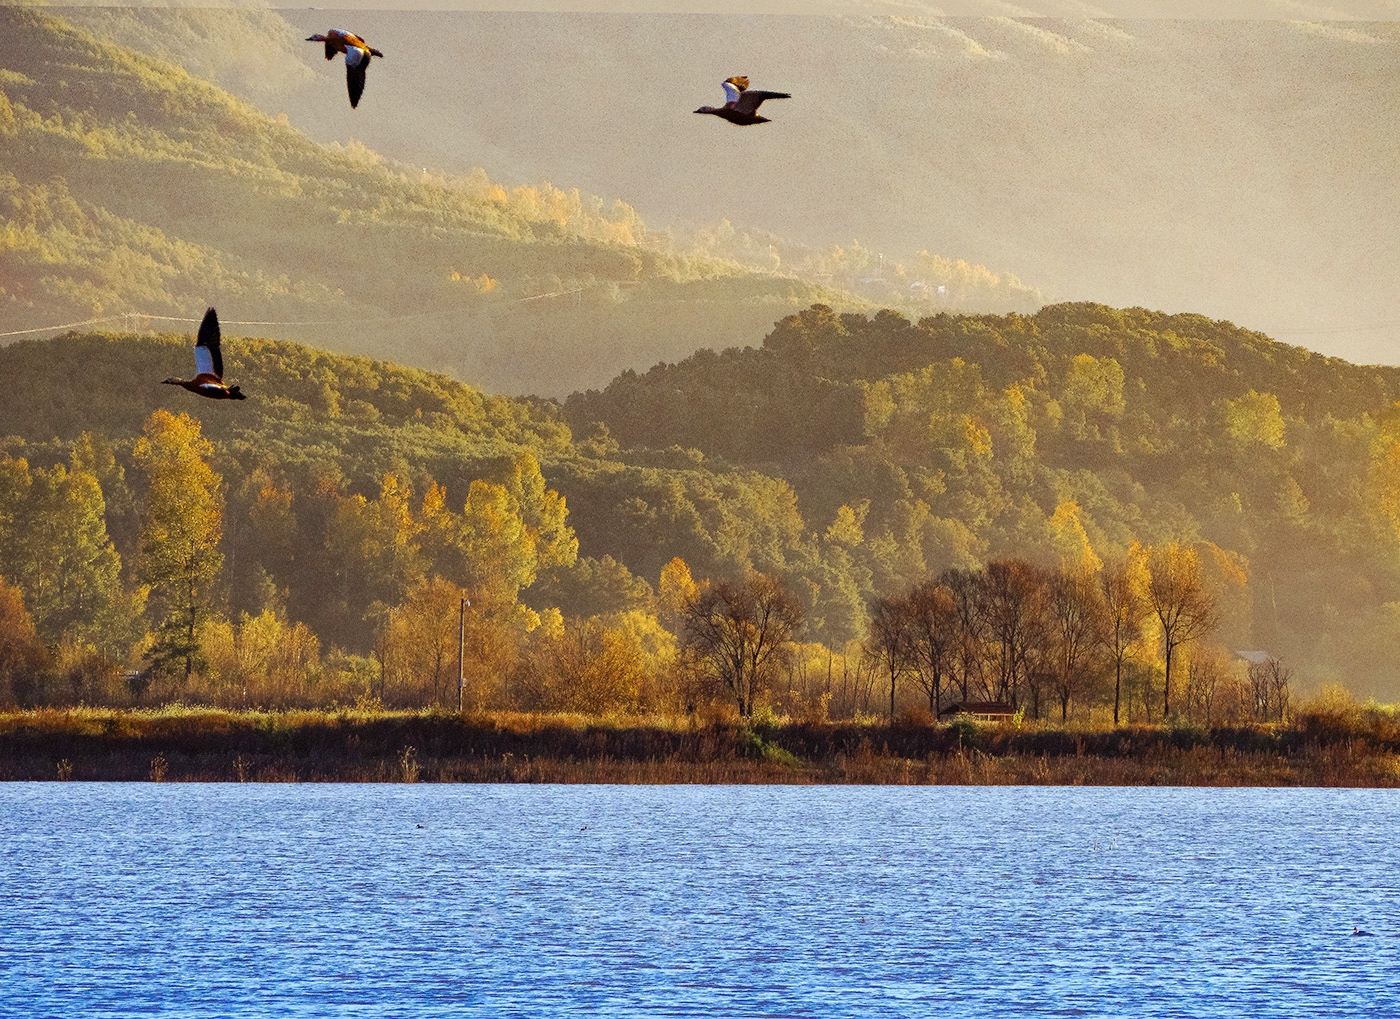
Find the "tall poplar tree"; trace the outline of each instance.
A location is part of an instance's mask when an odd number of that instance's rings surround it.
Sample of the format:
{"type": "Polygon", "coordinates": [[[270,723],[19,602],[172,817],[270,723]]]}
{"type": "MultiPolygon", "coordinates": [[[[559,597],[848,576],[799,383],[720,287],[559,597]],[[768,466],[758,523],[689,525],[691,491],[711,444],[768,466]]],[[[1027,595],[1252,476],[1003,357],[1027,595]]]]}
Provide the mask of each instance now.
{"type": "Polygon", "coordinates": [[[199,423],[188,415],[158,410],[148,418],[132,454],[147,483],[140,541],[140,576],[150,587],[149,611],[155,638],[148,657],[154,669],[166,672],[182,669],[187,681],[200,663],[197,634],[201,622],[210,615],[215,583],[223,564],[220,546],[224,500],[223,481],[210,464],[212,446],[202,435],[199,423]]]}

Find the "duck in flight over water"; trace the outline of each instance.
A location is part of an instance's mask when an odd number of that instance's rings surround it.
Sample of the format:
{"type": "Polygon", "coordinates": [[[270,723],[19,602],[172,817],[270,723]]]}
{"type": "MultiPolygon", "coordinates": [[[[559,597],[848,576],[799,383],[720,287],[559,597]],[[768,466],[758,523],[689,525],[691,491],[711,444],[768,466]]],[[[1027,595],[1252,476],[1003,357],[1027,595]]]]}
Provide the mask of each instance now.
{"type": "Polygon", "coordinates": [[[196,375],[193,379],[187,380],[171,377],[163,380],[163,384],[176,385],[205,398],[242,400],[247,399],[238,386],[226,386],[222,380],[223,368],[220,344],[220,329],[215,309],[209,307],[200,325],[195,348],[196,375]]]}
{"type": "Polygon", "coordinates": [[[702,106],[694,113],[715,115],[735,125],[744,126],[771,122],[769,118],[758,116],[757,110],[765,100],[791,98],[790,94],[766,91],[749,91],[749,77],[742,75],[734,75],[721,83],[727,100],[723,107],[702,106]]]}
{"type": "Polygon", "coordinates": [[[320,42],[324,44],[325,59],[329,61],[338,53],[344,53],[347,73],[347,86],[352,109],[356,108],[364,90],[367,70],[372,57],[384,57],[382,52],[369,46],[360,36],[346,30],[333,28],[326,34],[314,34],[305,41],[320,42]]]}

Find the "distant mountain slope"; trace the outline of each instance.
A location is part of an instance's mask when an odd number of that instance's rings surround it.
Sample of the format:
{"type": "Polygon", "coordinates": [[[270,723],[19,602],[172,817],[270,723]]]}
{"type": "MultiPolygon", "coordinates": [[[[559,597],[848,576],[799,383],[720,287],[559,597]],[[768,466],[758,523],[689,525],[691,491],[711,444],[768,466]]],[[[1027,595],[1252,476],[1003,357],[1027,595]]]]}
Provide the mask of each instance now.
{"type": "MultiPolygon", "coordinates": [[[[477,166],[508,180],[553,180],[628,199],[650,223],[714,225],[723,219],[822,251],[859,239],[873,263],[858,278],[895,275],[878,257],[910,267],[919,249],[1015,274],[1054,298],[1143,305],[1228,318],[1362,361],[1393,361],[1400,313],[1399,176],[1394,173],[1400,24],[1295,20],[1339,16],[1319,5],[1287,4],[1289,20],[936,17],[925,2],[892,17],[783,17],[748,9],[685,14],[290,9],[280,13],[292,26],[280,37],[251,36],[252,61],[291,46],[312,78],[275,99],[226,75],[220,79],[322,141],[354,139],[409,163],[460,171],[477,166]],[[358,118],[343,119],[343,85],[303,36],[342,21],[358,26],[389,54],[358,118]],[[764,128],[740,132],[689,114],[713,96],[723,75],[741,71],[794,95],[764,128]]],[[[956,305],[986,311],[1032,310],[1019,302],[956,305]]],[[[191,54],[191,67],[213,66],[218,58],[191,54]]],[[[782,253],[785,270],[802,259],[782,253]]],[[[239,43],[220,38],[221,55],[239,43]]]]}
{"type": "MultiPolygon", "coordinates": [[[[649,147],[610,155],[599,167],[591,153],[627,134],[627,121],[652,125],[635,138],[646,138],[659,117],[692,130],[689,100],[674,110],[646,90],[617,90],[608,102],[637,105],[622,117],[563,109],[591,94],[594,80],[618,81],[619,68],[608,65],[604,41],[580,46],[591,55],[586,65],[559,48],[616,24],[613,19],[408,12],[384,22],[372,12],[275,12],[262,9],[98,8],[66,9],[64,14],[105,39],[181,66],[327,142],[362,141],[389,157],[472,175],[487,165],[497,179],[572,181],[584,170],[594,192],[610,195],[662,189],[668,200],[654,207],[665,230],[642,230],[640,217],[630,221],[635,240],[683,255],[703,255],[846,290],[880,304],[968,311],[1031,311],[1046,302],[1038,289],[1005,272],[964,259],[940,246],[938,234],[902,240],[895,248],[877,245],[849,217],[852,210],[873,216],[878,211],[845,195],[803,229],[781,234],[763,228],[770,210],[736,221],[729,206],[744,208],[754,190],[773,187],[760,165],[748,165],[743,152],[769,150],[760,136],[699,132],[713,148],[667,165],[649,147]],[[323,21],[356,25],[368,21],[394,40],[362,114],[347,116],[339,66],[326,67],[320,50],[302,40],[323,21]],[[545,159],[526,152],[531,137],[554,151],[545,159]],[[540,91],[562,89],[557,104],[540,103],[540,91]],[[823,230],[821,221],[845,218],[833,234],[823,230]],[[698,191],[717,206],[707,211],[695,203],[698,191]],[[510,70],[516,60],[533,67],[521,76],[510,70]],[[513,34],[530,38],[532,46],[516,46],[513,34]],[[482,53],[481,60],[461,60],[463,53],[482,53]],[[568,66],[568,75],[553,74],[553,66],[568,66]]],[[[812,199],[793,188],[783,196],[783,206],[804,206],[812,199]]],[[[790,164],[784,172],[800,180],[803,167],[790,164]]]]}
{"type": "Polygon", "coordinates": [[[630,209],[551,188],[504,189],[483,178],[436,178],[385,161],[362,147],[326,148],[169,64],[117,47],[39,9],[0,9],[0,320],[8,330],[124,313],[187,317],[216,302],[229,322],[271,323],[284,333],[324,345],[436,367],[505,391],[561,392],[605,379],[622,367],[680,355],[717,336],[750,334],[823,293],[842,299],[827,288],[718,259],[673,254],[638,239],[646,230],[630,209]]]}
{"type": "Polygon", "coordinates": [[[874,590],[893,590],[927,570],[1007,552],[1050,558],[1085,541],[1101,555],[1118,554],[1130,541],[1156,542],[1177,536],[1210,542],[1249,579],[1235,594],[1226,639],[1267,647],[1308,665],[1313,674],[1367,682],[1388,691],[1400,655],[1386,645],[1399,635],[1400,577],[1393,535],[1378,513],[1372,449],[1400,394],[1400,369],[1355,366],[1204,317],[1062,304],[1030,316],[932,317],[915,324],[888,312],[870,318],[815,308],[780,322],[759,347],[702,353],[641,375],[626,372],[605,389],[571,396],[565,410],[576,432],[603,426],[627,448],[685,446],[783,478],[793,486],[803,518],[814,529],[860,522],[850,554],[870,571],[874,590]]]}

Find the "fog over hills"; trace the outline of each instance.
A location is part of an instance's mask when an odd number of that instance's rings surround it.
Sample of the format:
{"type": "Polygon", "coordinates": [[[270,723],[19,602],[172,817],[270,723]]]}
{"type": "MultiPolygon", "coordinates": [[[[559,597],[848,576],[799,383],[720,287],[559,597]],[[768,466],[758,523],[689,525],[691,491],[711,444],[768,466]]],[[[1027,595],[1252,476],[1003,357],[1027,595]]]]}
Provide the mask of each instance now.
{"type": "MultiPolygon", "coordinates": [[[[224,84],[324,141],[356,139],[397,159],[458,171],[478,166],[504,181],[543,179],[629,200],[653,226],[731,222],[819,247],[859,240],[872,255],[905,260],[924,249],[1015,274],[1052,298],[1100,300],[1221,316],[1352,360],[1390,362],[1400,320],[1397,180],[1400,30],[1393,22],[1062,20],[864,16],[835,17],[299,10],[261,15],[260,33],[284,17],[290,30],[249,38],[257,60],[213,69],[224,84]],[[385,51],[360,110],[349,117],[339,69],[328,67],[303,36],[339,22],[351,23],[385,51]],[[689,114],[716,97],[718,78],[738,70],[796,97],[776,106],[773,124],[742,132],[689,114]]],[[[120,12],[87,11],[86,19],[130,19],[120,12]]],[[[186,45],[189,61],[215,63],[186,45]]],[[[221,37],[219,52],[242,51],[221,37]]]]}

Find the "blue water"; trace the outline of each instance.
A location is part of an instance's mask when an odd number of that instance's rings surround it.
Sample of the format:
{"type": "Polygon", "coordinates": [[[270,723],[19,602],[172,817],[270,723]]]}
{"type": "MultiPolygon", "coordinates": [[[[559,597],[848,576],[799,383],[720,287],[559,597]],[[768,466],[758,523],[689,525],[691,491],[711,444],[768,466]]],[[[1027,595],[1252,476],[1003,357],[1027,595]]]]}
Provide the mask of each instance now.
{"type": "Polygon", "coordinates": [[[310,1016],[1400,1016],[1400,795],[1386,791],[697,787],[131,785],[124,784],[0,784],[0,1016],[310,1016]],[[1350,938],[1353,923],[1375,931],[1373,938],[1350,938]]]}

